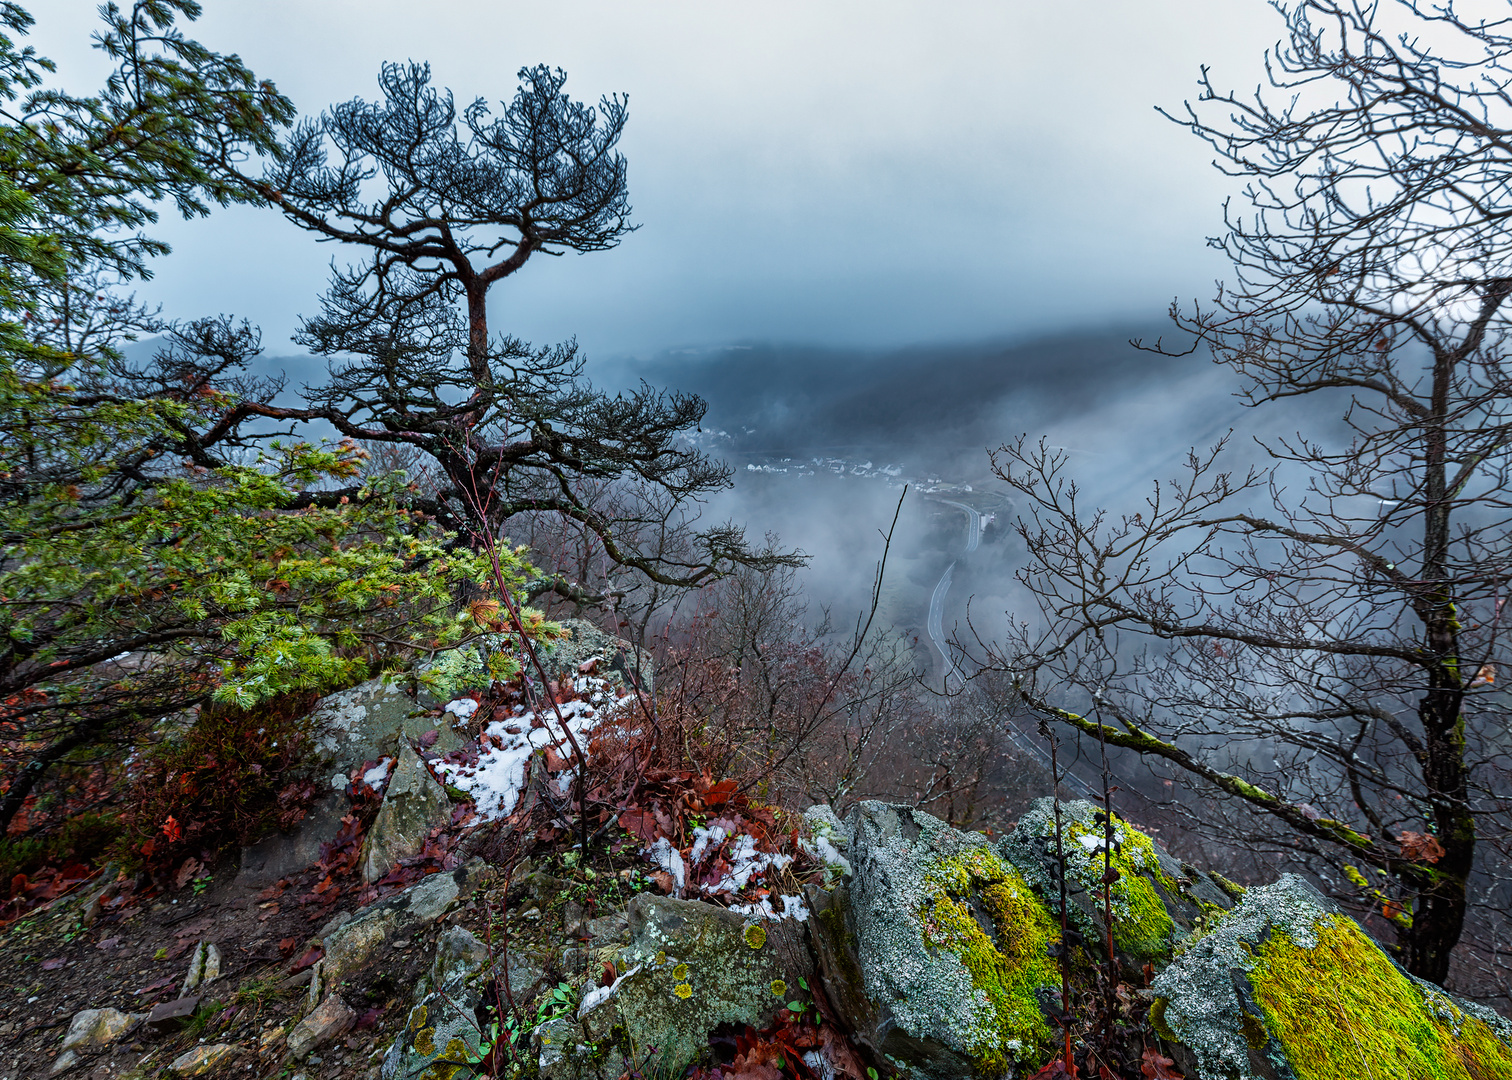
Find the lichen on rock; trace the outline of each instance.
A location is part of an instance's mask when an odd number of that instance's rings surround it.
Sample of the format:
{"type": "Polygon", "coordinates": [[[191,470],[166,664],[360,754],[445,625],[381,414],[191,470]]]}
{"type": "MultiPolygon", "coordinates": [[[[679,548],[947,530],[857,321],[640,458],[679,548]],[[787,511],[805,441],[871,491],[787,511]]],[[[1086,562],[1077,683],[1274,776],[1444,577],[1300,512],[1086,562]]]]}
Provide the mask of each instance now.
{"type": "Polygon", "coordinates": [[[622,967],[627,973],[615,998],[632,1045],[639,1054],[654,1045],[661,1067],[682,1066],[708,1052],[708,1033],[723,1022],[762,1028],[772,1023],[785,1003],[771,994],[774,983],[792,984],[815,976],[803,926],[795,921],[757,923],[712,904],[641,894],[629,906],[630,945],[621,953],[622,967]]]}
{"type": "Polygon", "coordinates": [[[858,1039],[879,1056],[923,1076],[1002,1075],[1018,1064],[1038,1064],[1047,1058],[1051,1032],[1041,1013],[1041,995],[1050,995],[1059,978],[1048,950],[1058,936],[1045,908],[1016,869],[1002,859],[982,834],[963,833],[920,811],[868,801],[857,807],[848,820],[852,866],[847,926],[831,928],[853,946],[866,997],[875,1011],[871,1017],[857,1017],[858,1039]]]}
{"type": "Polygon", "coordinates": [[[1109,823],[1101,808],[1087,801],[1062,801],[1059,806],[1062,832],[1061,855],[1056,855],[1055,801],[1048,798],[1037,800],[1001,845],[1001,854],[1022,871],[1031,885],[1055,908],[1060,894],[1060,857],[1064,858],[1068,913],[1077,930],[1093,942],[1105,937],[1103,902],[1104,874],[1110,868],[1116,876],[1107,889],[1114,945],[1130,969],[1137,971],[1145,962],[1163,963],[1204,916],[1230,908],[1235,900],[1218,881],[1192,867],[1186,867],[1159,848],[1153,839],[1114,813],[1109,823]]]}
{"type": "Polygon", "coordinates": [[[1411,1077],[1421,1080],[1491,1080],[1512,1075],[1512,1025],[1484,1009],[1459,1001],[1404,972],[1354,923],[1302,879],[1288,873],[1273,885],[1250,888],[1241,903],[1154,980],[1152,1020],[1193,1053],[1200,1076],[1244,1080],[1291,1077],[1297,1080],[1354,1080],[1360,1076],[1411,1077]]]}

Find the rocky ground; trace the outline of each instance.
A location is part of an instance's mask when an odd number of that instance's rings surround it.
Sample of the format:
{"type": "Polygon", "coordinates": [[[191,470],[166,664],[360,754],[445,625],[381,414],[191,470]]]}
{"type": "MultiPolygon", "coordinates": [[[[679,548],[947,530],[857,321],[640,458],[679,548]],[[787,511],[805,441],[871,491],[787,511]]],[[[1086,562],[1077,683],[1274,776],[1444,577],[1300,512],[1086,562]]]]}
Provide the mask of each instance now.
{"type": "Polygon", "coordinates": [[[961,831],[914,809],[864,801],[840,819],[825,805],[799,812],[761,805],[729,780],[636,766],[636,722],[604,722],[637,702],[622,653],[584,632],[532,709],[512,690],[439,698],[374,682],[325,698],[316,710],[326,791],[293,831],[267,839],[221,865],[165,882],[105,872],[32,909],[0,938],[0,969],[11,975],[0,1005],[0,1077],[183,1077],[576,1080],[848,1080],[1096,1077],[1100,1080],[1278,1080],[1371,1075],[1493,1080],[1512,1075],[1512,1024],[1410,977],[1357,925],[1298,877],[1247,889],[1173,858],[1135,825],[1088,802],[1038,801],[1003,838],[961,831]],[[585,817],[572,793],[571,729],[595,765],[585,817]]]}

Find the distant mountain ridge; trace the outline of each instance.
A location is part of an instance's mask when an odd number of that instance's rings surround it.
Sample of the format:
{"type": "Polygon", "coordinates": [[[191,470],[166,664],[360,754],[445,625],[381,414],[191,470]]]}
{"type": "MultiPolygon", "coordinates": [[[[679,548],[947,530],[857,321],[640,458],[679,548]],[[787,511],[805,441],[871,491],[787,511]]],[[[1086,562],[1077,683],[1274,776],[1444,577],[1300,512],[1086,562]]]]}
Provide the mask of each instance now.
{"type": "Polygon", "coordinates": [[[830,349],[799,345],[752,344],[698,352],[669,352],[652,359],[603,365],[597,377],[607,383],[645,380],[652,385],[698,393],[710,403],[706,425],[728,431],[732,450],[754,452],[877,449],[904,445],[930,447],[949,454],[1002,442],[1004,406],[1012,399],[1016,413],[1028,408],[1041,418],[1079,412],[1144,382],[1178,378],[1182,364],[1205,370],[1206,355],[1172,358],[1137,350],[1129,344],[1131,337],[1153,342],[1162,328],[1142,326],[1060,334],[1020,343],[916,346],[892,351],[830,349]]]}

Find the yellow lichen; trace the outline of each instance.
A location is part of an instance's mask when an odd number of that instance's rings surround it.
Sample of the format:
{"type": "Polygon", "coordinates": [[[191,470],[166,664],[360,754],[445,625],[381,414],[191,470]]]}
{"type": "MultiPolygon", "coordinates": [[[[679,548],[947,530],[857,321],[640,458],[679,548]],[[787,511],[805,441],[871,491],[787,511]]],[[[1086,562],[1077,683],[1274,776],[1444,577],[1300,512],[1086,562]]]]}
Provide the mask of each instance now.
{"type": "Polygon", "coordinates": [[[428,1017],[428,1007],[424,1005],[418,1005],[411,1010],[408,1020],[408,1027],[411,1032],[418,1031],[425,1023],[428,1017]]]}
{"type": "Polygon", "coordinates": [[[455,1037],[448,1041],[440,1060],[432,1064],[423,1075],[423,1080],[452,1080],[463,1070],[463,1066],[457,1063],[462,1061],[471,1054],[468,1045],[460,1038],[455,1037]]]}
{"type": "Polygon", "coordinates": [[[780,998],[785,997],[787,990],[787,984],[781,979],[771,981],[770,990],[773,996],[780,998]]]}
{"type": "Polygon", "coordinates": [[[1298,1080],[1358,1080],[1360,1076],[1401,1077],[1417,1080],[1500,1080],[1512,1075],[1512,1051],[1483,1022],[1460,1011],[1447,998],[1435,994],[1430,1003],[1421,987],[1404,975],[1352,921],[1332,915],[1317,926],[1317,946],[1307,950],[1277,929],[1255,950],[1256,963],[1249,977],[1269,1030],[1284,1049],[1298,1080]]]}
{"type": "Polygon", "coordinates": [[[744,930],[744,939],[750,948],[754,950],[759,950],[765,945],[767,936],[766,930],[759,924],[751,924],[744,930]]]}
{"type": "Polygon", "coordinates": [[[692,996],[692,988],[690,984],[686,982],[680,982],[673,987],[673,992],[678,998],[686,1000],[692,996]]]}
{"type": "Polygon", "coordinates": [[[425,1027],[416,1032],[413,1039],[413,1045],[421,1054],[429,1056],[435,1053],[434,1035],[435,1027],[425,1027]]]}
{"type": "Polygon", "coordinates": [[[686,981],[689,975],[689,966],[685,963],[680,963],[672,969],[672,976],[674,980],[679,982],[686,981]]]}
{"type": "Polygon", "coordinates": [[[1051,918],[1019,873],[988,848],[974,848],[936,865],[929,877],[930,896],[921,912],[925,942],[955,952],[971,977],[973,988],[983,994],[991,1014],[974,1031],[965,1033],[966,1044],[984,1075],[1009,1072],[1010,1059],[1035,1060],[1052,1037],[1035,991],[1058,982],[1059,975],[1048,948],[1060,939],[1051,918]],[[971,893],[978,893],[990,917],[997,941],[990,937],[971,911],[971,893]]]}

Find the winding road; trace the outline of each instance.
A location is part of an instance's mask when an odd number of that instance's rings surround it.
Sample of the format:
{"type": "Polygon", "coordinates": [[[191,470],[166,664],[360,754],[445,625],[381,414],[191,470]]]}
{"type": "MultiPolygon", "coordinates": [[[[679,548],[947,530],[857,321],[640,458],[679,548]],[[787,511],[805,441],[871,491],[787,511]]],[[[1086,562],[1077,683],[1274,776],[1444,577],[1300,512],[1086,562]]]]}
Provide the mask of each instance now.
{"type": "MultiPolygon", "coordinates": [[[[945,667],[942,686],[948,690],[948,680],[954,675],[968,694],[973,688],[953,662],[943,630],[943,606],[951,586],[958,559],[952,561],[942,575],[932,593],[926,623],[928,635],[942,657],[945,667]]],[[[1048,773],[1051,769],[1051,760],[1047,751],[1035,740],[1018,729],[1009,719],[1004,725],[1011,740],[1019,750],[1040,763],[1048,773]]],[[[968,534],[963,556],[975,552],[979,547],[982,531],[981,514],[968,504],[940,498],[939,502],[964,511],[968,518],[968,534]]],[[[1060,782],[1085,798],[1094,799],[1096,795],[1091,786],[1073,773],[1063,772],[1060,782]]]]}

